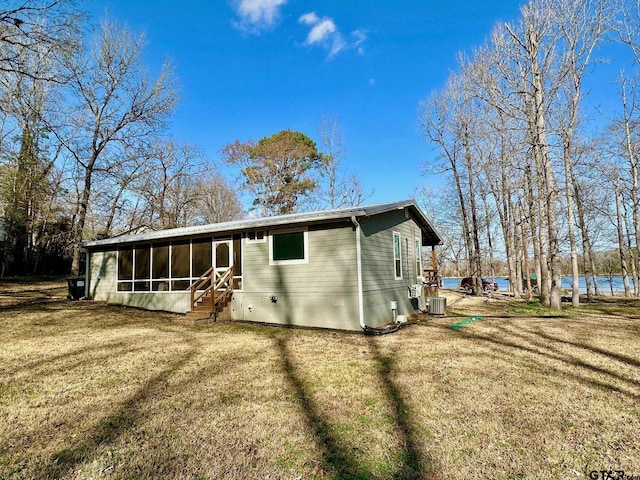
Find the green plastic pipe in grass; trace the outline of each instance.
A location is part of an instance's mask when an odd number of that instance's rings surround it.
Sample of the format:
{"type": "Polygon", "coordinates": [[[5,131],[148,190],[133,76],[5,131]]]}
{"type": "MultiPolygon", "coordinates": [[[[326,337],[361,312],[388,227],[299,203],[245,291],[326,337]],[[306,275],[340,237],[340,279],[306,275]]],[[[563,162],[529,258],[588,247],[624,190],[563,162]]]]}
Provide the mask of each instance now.
{"type": "Polygon", "coordinates": [[[471,323],[478,321],[482,321],[484,317],[477,316],[473,316],[463,320],[452,325],[448,326],[448,328],[456,330],[460,330],[461,329],[465,326],[471,323]]]}

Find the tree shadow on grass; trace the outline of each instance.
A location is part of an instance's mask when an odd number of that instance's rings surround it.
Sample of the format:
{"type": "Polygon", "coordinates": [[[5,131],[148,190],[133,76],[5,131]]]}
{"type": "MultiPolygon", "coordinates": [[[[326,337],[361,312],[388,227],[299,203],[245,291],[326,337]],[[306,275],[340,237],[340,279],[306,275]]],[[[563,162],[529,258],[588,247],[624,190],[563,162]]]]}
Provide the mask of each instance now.
{"type": "Polygon", "coordinates": [[[50,310],[53,305],[58,305],[67,303],[70,301],[56,297],[36,297],[23,300],[14,299],[10,304],[0,305],[0,312],[29,311],[33,312],[50,310]]]}
{"type": "MultiPolygon", "coordinates": [[[[295,392],[295,397],[313,434],[316,445],[322,455],[327,474],[336,479],[368,479],[377,477],[376,473],[364,466],[350,446],[333,432],[332,426],[322,412],[321,407],[313,397],[288,347],[287,331],[275,338],[284,373],[295,392]]],[[[439,478],[435,461],[421,450],[418,440],[418,434],[415,424],[412,420],[412,410],[394,379],[396,367],[393,355],[383,355],[378,345],[378,339],[370,338],[368,343],[371,354],[376,363],[375,373],[382,387],[385,403],[389,406],[394,426],[399,435],[398,442],[402,448],[392,456],[401,464],[389,478],[394,479],[408,479],[439,478]]]]}
{"type": "Polygon", "coordinates": [[[409,404],[405,401],[401,390],[397,385],[394,378],[396,374],[395,364],[396,360],[392,354],[383,355],[380,350],[376,339],[370,337],[369,346],[374,358],[378,365],[378,376],[383,387],[386,399],[392,409],[394,422],[401,436],[400,442],[404,447],[401,453],[402,459],[402,466],[392,478],[396,479],[417,478],[436,478],[438,470],[435,460],[422,451],[417,441],[418,435],[415,424],[412,420],[413,413],[409,404]]]}
{"type": "Polygon", "coordinates": [[[163,370],[152,377],[130,397],[113,413],[98,420],[91,430],[87,432],[81,439],[70,446],[62,449],[53,454],[50,460],[36,469],[36,478],[60,478],[84,462],[92,459],[100,448],[111,443],[128,430],[135,428],[144,417],[144,406],[148,404],[149,400],[167,388],[168,379],[175,373],[184,367],[196,354],[196,348],[192,348],[173,361],[163,370]]]}
{"type": "Polygon", "coordinates": [[[640,396],[637,391],[640,386],[639,382],[603,366],[590,363],[583,358],[571,354],[554,345],[557,341],[574,347],[581,348],[606,356],[608,359],[629,364],[632,359],[615,355],[610,352],[573,342],[565,342],[538,331],[533,331],[525,329],[521,331],[503,326],[498,326],[499,335],[486,334],[473,331],[473,329],[457,331],[457,334],[469,339],[484,342],[498,349],[504,354],[504,348],[525,352],[531,356],[529,360],[530,364],[538,366],[542,371],[553,372],[559,375],[573,379],[579,382],[610,391],[617,391],[635,400],[640,396]],[[558,363],[557,367],[543,363],[539,360],[551,360],[558,363]],[[578,368],[575,373],[567,370],[567,366],[578,368]],[[589,374],[599,375],[602,379],[589,378],[589,374]]]}
{"type": "MultiPolygon", "coordinates": [[[[356,452],[334,431],[333,427],[322,411],[322,407],[314,398],[302,373],[295,363],[295,356],[291,353],[288,342],[292,334],[290,330],[281,333],[274,338],[284,373],[288,382],[295,392],[295,397],[304,415],[306,423],[313,435],[316,446],[321,453],[326,471],[334,479],[365,479],[376,478],[376,473],[365,466],[356,452]]],[[[401,464],[390,478],[397,479],[437,478],[434,468],[434,461],[420,450],[415,426],[411,419],[412,413],[400,390],[394,382],[395,361],[391,355],[383,355],[378,346],[378,339],[371,337],[368,343],[370,352],[377,365],[376,373],[383,389],[384,401],[389,405],[394,424],[399,432],[402,449],[395,456],[401,464]]],[[[281,292],[285,292],[283,300],[285,312],[290,312],[285,281],[280,275],[278,284],[281,292]]],[[[290,314],[285,313],[285,323],[288,327],[293,325],[290,314]]]]}
{"type": "Polygon", "coordinates": [[[535,334],[549,341],[556,342],[590,351],[590,352],[604,356],[612,360],[626,364],[633,367],[640,367],[640,361],[631,357],[617,353],[598,347],[572,341],[545,333],[540,328],[536,328],[535,334]]]}
{"type": "MultiPolygon", "coordinates": [[[[611,369],[589,362],[580,356],[565,351],[561,346],[567,346],[582,349],[591,354],[595,354],[605,356],[608,362],[615,361],[633,365],[639,363],[627,357],[623,357],[605,350],[591,347],[587,345],[558,338],[545,334],[539,326],[534,330],[520,327],[521,332],[511,330],[507,330],[513,335],[532,345],[538,349],[540,353],[552,359],[569,364],[605,377],[613,381],[618,381],[632,388],[636,388],[640,387],[640,382],[619,373],[611,369]]],[[[613,383],[611,388],[614,388],[613,383]]]]}
{"type": "Polygon", "coordinates": [[[283,370],[289,383],[294,390],[297,402],[301,408],[308,426],[312,431],[317,448],[321,451],[325,466],[336,479],[365,479],[369,478],[352,456],[348,454],[349,448],[336,436],[332,432],[329,424],[322,414],[319,407],[306,386],[303,378],[294,363],[285,337],[286,333],[275,338],[275,342],[282,364],[283,370]]]}
{"type": "MultiPolygon", "coordinates": [[[[334,479],[368,479],[377,477],[375,472],[363,465],[355,451],[334,432],[328,419],[323,415],[321,407],[314,398],[300,369],[295,365],[293,356],[287,344],[291,333],[286,331],[276,337],[275,341],[284,373],[295,394],[308,426],[313,434],[315,443],[323,458],[325,467],[334,479]]],[[[394,424],[399,431],[402,448],[394,457],[400,460],[401,464],[390,478],[398,479],[438,478],[437,473],[434,468],[434,461],[426,455],[420,449],[410,407],[404,399],[401,391],[394,382],[395,364],[393,357],[389,355],[382,355],[378,347],[378,339],[371,337],[369,343],[369,350],[377,365],[376,374],[383,388],[384,400],[389,405],[394,424]]],[[[275,272],[278,291],[282,293],[282,301],[284,305],[284,324],[289,327],[294,325],[291,315],[293,299],[297,297],[290,294],[283,269],[277,267],[275,272]]]]}
{"type": "Polygon", "coordinates": [[[29,362],[16,364],[6,367],[2,373],[11,376],[27,373],[31,375],[48,375],[67,371],[82,365],[88,365],[93,364],[102,359],[106,359],[125,353],[130,353],[142,350],[145,347],[130,348],[131,341],[119,340],[106,343],[94,344],[90,344],[61,354],[45,356],[29,362]]]}

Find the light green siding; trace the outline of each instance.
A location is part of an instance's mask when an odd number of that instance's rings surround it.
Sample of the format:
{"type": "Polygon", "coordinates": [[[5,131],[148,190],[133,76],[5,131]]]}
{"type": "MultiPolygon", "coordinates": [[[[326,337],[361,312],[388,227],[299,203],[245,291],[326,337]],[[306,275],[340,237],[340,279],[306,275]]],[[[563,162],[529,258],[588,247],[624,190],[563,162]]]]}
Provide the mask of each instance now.
{"type": "Polygon", "coordinates": [[[390,322],[394,319],[391,307],[391,301],[397,302],[397,314],[409,315],[415,312],[408,296],[408,286],[416,283],[417,278],[415,254],[415,239],[420,238],[421,234],[419,227],[412,219],[407,217],[404,210],[396,210],[372,217],[364,218],[360,220],[362,231],[361,241],[362,255],[364,319],[367,326],[379,326],[390,322]],[[402,278],[396,280],[395,271],[393,235],[394,231],[400,234],[402,278]]]}
{"type": "MultiPolygon", "coordinates": [[[[320,228],[308,227],[308,263],[287,265],[269,265],[269,239],[261,243],[243,242],[243,292],[234,292],[232,307],[232,316],[237,319],[243,319],[261,322],[353,330],[359,330],[357,299],[357,270],[355,232],[350,222],[344,222],[329,228],[325,226],[320,228]]],[[[268,234],[276,233],[280,230],[270,230],[268,234]]]]}

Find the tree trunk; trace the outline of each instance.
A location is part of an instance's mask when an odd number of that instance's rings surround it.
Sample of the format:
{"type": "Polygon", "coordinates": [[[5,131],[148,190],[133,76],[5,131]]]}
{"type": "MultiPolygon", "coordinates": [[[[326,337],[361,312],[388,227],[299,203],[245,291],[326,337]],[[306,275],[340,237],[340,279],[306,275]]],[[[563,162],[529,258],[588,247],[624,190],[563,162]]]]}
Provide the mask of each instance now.
{"type": "MultiPolygon", "coordinates": [[[[455,161],[451,161],[451,165],[457,192],[458,202],[460,206],[463,226],[463,235],[467,257],[470,264],[472,254],[470,237],[471,239],[471,234],[469,226],[468,214],[466,208],[465,198],[462,190],[461,181],[455,161]]],[[[470,276],[472,272],[468,272],[470,276]]]]}
{"type": "Polygon", "coordinates": [[[624,236],[623,218],[620,198],[621,194],[617,180],[614,185],[614,189],[616,206],[616,223],[618,242],[618,246],[624,290],[624,297],[629,297],[630,289],[628,278],[628,271],[625,251],[624,236]]]}
{"type": "Polygon", "coordinates": [[[589,234],[586,223],[583,203],[580,196],[580,192],[574,175],[572,181],[573,185],[574,195],[582,241],[583,260],[587,299],[588,302],[593,301],[593,297],[592,282],[597,293],[597,279],[595,275],[593,256],[589,234]]]}
{"type": "Polygon", "coordinates": [[[572,281],[572,307],[579,307],[580,303],[579,298],[579,278],[578,257],[574,221],[575,217],[574,210],[574,198],[573,194],[575,190],[571,186],[573,183],[573,166],[571,158],[571,143],[572,129],[570,128],[565,132],[563,144],[563,154],[565,174],[566,190],[567,213],[568,221],[567,221],[570,250],[572,281]]]}
{"type": "Polygon", "coordinates": [[[79,276],[80,258],[80,254],[79,243],[83,240],[84,232],[84,228],[86,220],[91,190],[91,180],[93,172],[93,160],[85,170],[85,175],[83,189],[80,202],[77,221],[74,227],[74,241],[72,262],[71,271],[71,276],[79,276]]]}
{"type": "MultiPolygon", "coordinates": [[[[533,103],[532,122],[534,126],[533,149],[539,162],[538,177],[540,181],[541,192],[544,196],[543,206],[544,210],[543,218],[546,223],[548,247],[548,260],[551,282],[549,292],[549,305],[551,309],[559,311],[561,307],[561,262],[559,244],[559,237],[557,221],[557,193],[555,175],[551,163],[548,150],[547,133],[545,121],[544,88],[541,69],[538,60],[538,49],[539,39],[537,34],[529,24],[527,31],[527,43],[529,47],[531,73],[532,99],[533,103]]],[[[546,281],[546,276],[542,279],[546,281]]]]}
{"type": "Polygon", "coordinates": [[[526,287],[526,298],[530,301],[532,297],[532,293],[531,272],[528,253],[527,244],[527,232],[525,226],[526,221],[524,213],[521,208],[521,217],[520,219],[523,250],[524,268],[524,272],[523,272],[525,279],[524,283],[524,287],[526,287]]]}
{"type": "Polygon", "coordinates": [[[540,297],[541,303],[546,304],[548,297],[548,292],[542,290],[543,286],[546,288],[547,282],[542,282],[543,276],[546,280],[547,274],[546,259],[543,255],[543,232],[538,222],[540,221],[540,205],[535,200],[532,175],[530,166],[525,166],[525,182],[526,186],[525,190],[526,200],[528,207],[528,214],[525,225],[529,226],[528,236],[532,242],[534,266],[536,278],[538,294],[540,297]]]}
{"type": "Polygon", "coordinates": [[[475,290],[476,294],[482,293],[482,283],[481,279],[482,273],[482,266],[480,245],[479,238],[479,224],[477,216],[477,210],[475,188],[473,166],[470,142],[470,137],[468,127],[464,126],[464,155],[467,169],[469,190],[468,195],[468,205],[470,210],[472,223],[471,227],[472,241],[472,255],[470,259],[471,273],[471,277],[475,278],[475,290]]]}

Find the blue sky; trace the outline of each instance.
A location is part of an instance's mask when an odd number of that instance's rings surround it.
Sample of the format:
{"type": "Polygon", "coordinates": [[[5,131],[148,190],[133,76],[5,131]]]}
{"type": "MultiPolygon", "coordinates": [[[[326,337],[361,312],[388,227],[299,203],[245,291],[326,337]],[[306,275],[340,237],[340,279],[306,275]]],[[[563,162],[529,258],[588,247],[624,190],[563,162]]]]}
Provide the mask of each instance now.
{"type": "Polygon", "coordinates": [[[89,0],[90,13],[97,19],[107,15],[134,31],[146,33],[145,62],[153,72],[168,58],[173,64],[181,86],[181,103],[171,125],[172,137],[201,147],[212,160],[219,161],[219,152],[224,145],[236,140],[259,139],[285,129],[299,130],[319,142],[317,130],[323,114],[338,117],[346,139],[347,155],[344,168],[359,175],[366,190],[375,192],[368,202],[394,201],[410,197],[417,186],[434,180],[422,176],[421,163],[433,155],[431,148],[420,136],[417,111],[419,102],[435,89],[441,88],[455,63],[456,53],[480,45],[497,22],[518,18],[520,2],[500,0],[398,1],[373,0],[369,1],[223,0],[89,0]]]}

